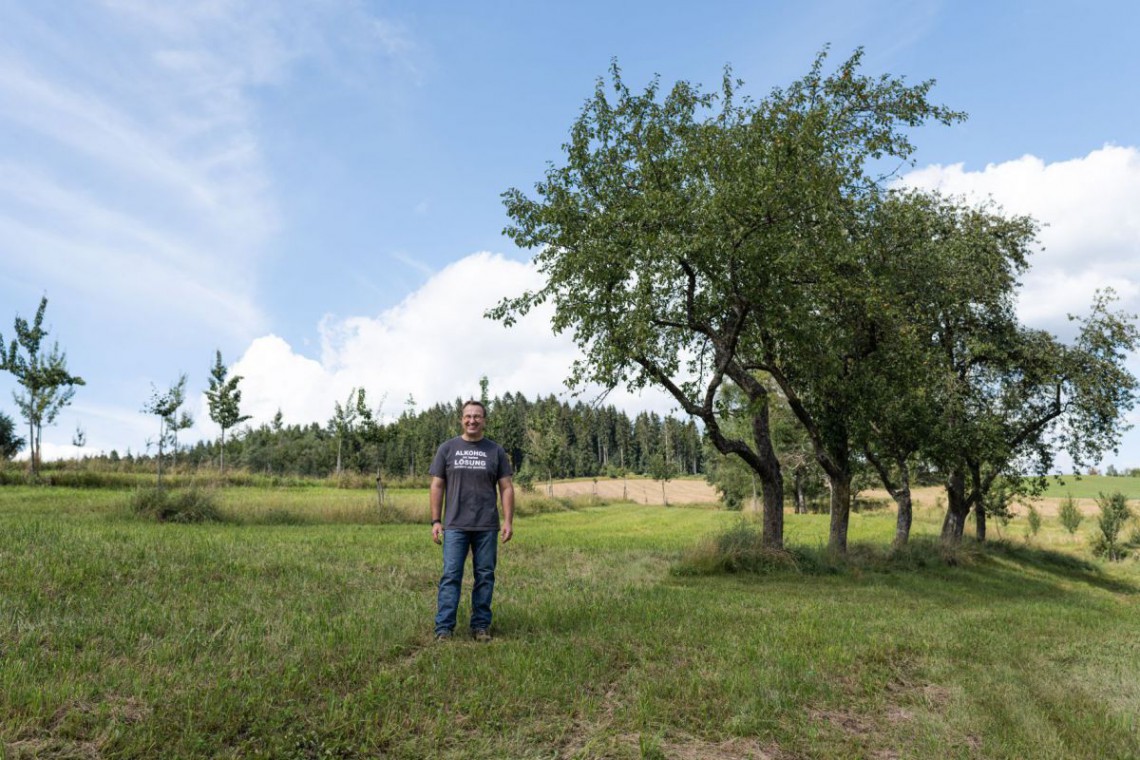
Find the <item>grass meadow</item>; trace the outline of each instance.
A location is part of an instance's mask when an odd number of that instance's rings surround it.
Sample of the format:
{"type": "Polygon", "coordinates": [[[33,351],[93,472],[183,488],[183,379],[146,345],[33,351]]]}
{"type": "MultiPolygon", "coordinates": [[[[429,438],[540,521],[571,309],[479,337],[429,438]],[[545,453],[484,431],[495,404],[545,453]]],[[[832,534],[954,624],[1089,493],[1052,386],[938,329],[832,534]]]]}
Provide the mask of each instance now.
{"type": "Polygon", "coordinates": [[[1123,476],[1085,475],[1079,476],[1067,475],[1060,479],[1050,478],[1048,487],[1043,495],[1052,498],[1064,498],[1070,495],[1074,498],[1095,498],[1102,493],[1107,494],[1121,492],[1130,499],[1140,500],[1140,477],[1123,476]]]}
{"type": "Polygon", "coordinates": [[[224,490],[218,498],[228,522],[192,525],[146,522],[130,512],[126,490],[0,487],[0,758],[282,757],[286,758],[1136,758],[1140,752],[1140,562],[1100,563],[1050,517],[1032,538],[1017,520],[1004,527],[1005,540],[944,555],[933,540],[942,515],[919,512],[911,551],[889,555],[894,515],[886,510],[851,515],[851,559],[841,563],[826,558],[827,515],[786,516],[787,560],[758,573],[703,574],[701,560],[715,536],[747,519],[718,509],[524,500],[513,541],[500,552],[493,643],[433,642],[431,632],[441,552],[429,539],[425,491],[394,492],[383,514],[371,493],[328,488],[224,490]]]}

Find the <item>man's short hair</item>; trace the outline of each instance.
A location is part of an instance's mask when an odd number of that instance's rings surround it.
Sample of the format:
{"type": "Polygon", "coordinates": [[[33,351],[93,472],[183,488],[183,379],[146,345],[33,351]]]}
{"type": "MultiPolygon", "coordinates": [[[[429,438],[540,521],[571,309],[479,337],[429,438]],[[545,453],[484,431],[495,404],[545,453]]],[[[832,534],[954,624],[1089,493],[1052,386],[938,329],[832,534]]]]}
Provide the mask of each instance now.
{"type": "Polygon", "coordinates": [[[480,400],[471,399],[465,402],[464,402],[461,408],[461,416],[468,406],[476,406],[480,408],[485,419],[487,415],[486,407],[480,400]]]}

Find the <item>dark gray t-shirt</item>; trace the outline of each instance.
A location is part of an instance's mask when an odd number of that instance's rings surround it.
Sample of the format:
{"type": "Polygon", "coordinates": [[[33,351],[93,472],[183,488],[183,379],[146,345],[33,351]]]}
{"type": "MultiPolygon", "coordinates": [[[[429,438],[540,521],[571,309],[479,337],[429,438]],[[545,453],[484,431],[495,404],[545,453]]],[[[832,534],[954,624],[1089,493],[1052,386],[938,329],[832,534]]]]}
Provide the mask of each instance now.
{"type": "Polygon", "coordinates": [[[503,447],[486,438],[474,442],[466,441],[460,436],[447,441],[438,448],[429,471],[432,476],[441,477],[446,481],[443,524],[444,528],[470,531],[499,529],[498,496],[497,486],[499,479],[513,475],[511,464],[503,447]]]}

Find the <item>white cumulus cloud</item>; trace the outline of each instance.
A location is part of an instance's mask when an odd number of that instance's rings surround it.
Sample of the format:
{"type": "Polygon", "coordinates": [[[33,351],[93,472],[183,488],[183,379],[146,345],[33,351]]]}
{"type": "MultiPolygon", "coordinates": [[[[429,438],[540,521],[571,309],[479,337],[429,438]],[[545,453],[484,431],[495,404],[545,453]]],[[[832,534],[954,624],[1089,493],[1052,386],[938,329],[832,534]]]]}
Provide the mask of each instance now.
{"type": "MultiPolygon", "coordinates": [[[[1069,338],[1073,329],[1066,315],[1086,315],[1096,290],[1111,287],[1119,297],[1117,308],[1132,315],[1140,312],[1140,171],[1140,148],[1109,145],[1076,159],[1048,163],[1030,155],[970,172],[962,164],[929,166],[909,173],[901,180],[907,185],[964,197],[976,201],[991,199],[1009,213],[1030,215],[1043,225],[1038,236],[1043,248],[1030,259],[1031,269],[1024,277],[1018,305],[1019,315],[1027,323],[1069,338]]],[[[1125,435],[1120,454],[1108,458],[1120,466],[1135,466],[1140,447],[1140,411],[1134,410],[1127,418],[1133,429],[1125,435]]],[[[1126,365],[1135,374],[1140,376],[1140,356],[1132,355],[1126,365]]]]}
{"type": "MultiPolygon", "coordinates": [[[[483,251],[466,257],[440,271],[401,303],[375,317],[325,318],[321,326],[320,360],[304,357],[277,336],[255,339],[232,369],[242,377],[243,410],[260,423],[271,418],[279,408],[288,423],[324,422],[331,416],[334,402],[344,402],[353,387],[364,387],[374,407],[384,397],[383,415],[389,419],[399,416],[410,394],[419,408],[478,395],[480,377],[488,377],[491,395],[521,392],[529,398],[550,394],[568,396],[563,381],[579,352],[568,335],[555,336],[550,329],[550,309],[542,306],[510,328],[482,316],[503,298],[542,286],[541,277],[533,266],[483,251]]],[[[662,393],[647,393],[636,396],[618,390],[606,400],[632,413],[645,408],[667,413],[674,405],[662,393]]]]}
{"type": "Polygon", "coordinates": [[[1140,203],[1140,150],[1134,147],[1106,146],[1078,159],[1048,163],[1029,155],[1011,161],[989,165],[979,171],[968,171],[962,164],[929,166],[906,174],[903,184],[924,189],[932,189],[978,201],[992,198],[1007,213],[1031,215],[1043,225],[1039,237],[1043,249],[1031,258],[1031,270],[1024,278],[1019,307],[1022,318],[1031,324],[1060,331],[1068,313],[1085,313],[1097,288],[1114,287],[1126,311],[1140,311],[1140,203]]]}

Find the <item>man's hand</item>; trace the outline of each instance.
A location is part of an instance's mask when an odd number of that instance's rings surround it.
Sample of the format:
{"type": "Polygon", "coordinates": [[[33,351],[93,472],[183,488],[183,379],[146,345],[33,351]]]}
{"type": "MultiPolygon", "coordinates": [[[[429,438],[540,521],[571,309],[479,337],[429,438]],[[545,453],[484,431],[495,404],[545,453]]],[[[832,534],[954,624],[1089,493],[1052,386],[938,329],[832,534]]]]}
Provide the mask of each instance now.
{"type": "Polygon", "coordinates": [[[442,543],[443,528],[441,523],[435,522],[432,526],[432,539],[437,545],[442,543]]]}
{"type": "Polygon", "coordinates": [[[509,542],[513,535],[513,530],[511,522],[504,522],[501,527],[500,536],[503,543],[509,542]]]}

